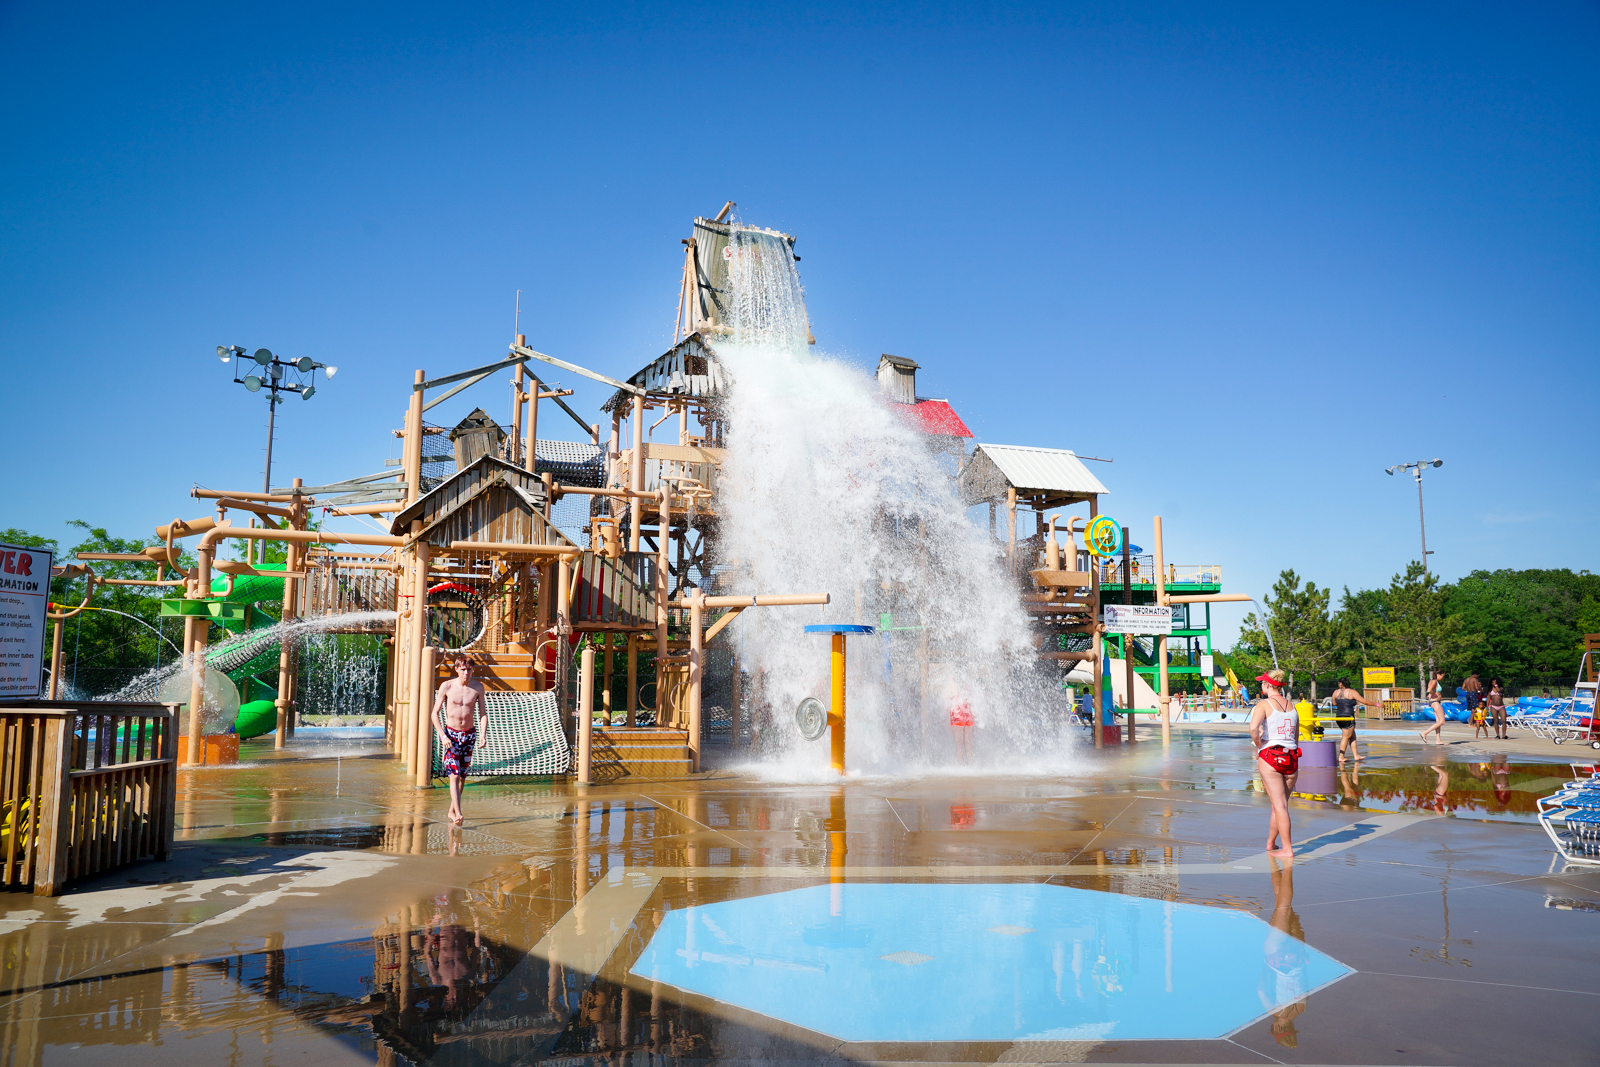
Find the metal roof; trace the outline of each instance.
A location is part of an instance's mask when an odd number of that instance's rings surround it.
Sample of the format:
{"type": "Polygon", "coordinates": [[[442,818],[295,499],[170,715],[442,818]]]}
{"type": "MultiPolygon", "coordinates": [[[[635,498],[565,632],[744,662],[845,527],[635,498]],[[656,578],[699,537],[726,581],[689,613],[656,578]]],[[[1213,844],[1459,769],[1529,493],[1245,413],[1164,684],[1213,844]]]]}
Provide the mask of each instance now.
{"type": "Polygon", "coordinates": [[[981,452],[990,459],[1009,483],[1020,492],[1059,492],[1087,495],[1109,493],[1106,487],[1095,478],[1072,451],[1025,446],[1014,446],[983,443],[976,447],[974,454],[981,452]]]}

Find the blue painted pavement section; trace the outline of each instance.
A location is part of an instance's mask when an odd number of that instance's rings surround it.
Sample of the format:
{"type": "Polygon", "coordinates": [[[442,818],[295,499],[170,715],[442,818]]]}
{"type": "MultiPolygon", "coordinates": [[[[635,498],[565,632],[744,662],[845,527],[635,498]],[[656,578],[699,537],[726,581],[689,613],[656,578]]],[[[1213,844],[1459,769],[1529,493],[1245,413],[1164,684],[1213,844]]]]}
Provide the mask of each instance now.
{"type": "Polygon", "coordinates": [[[671,911],[631,972],[844,1040],[863,1041],[1215,1039],[1352,972],[1335,960],[1244,912],[1041,884],[849,884],[813,887],[671,911]]]}

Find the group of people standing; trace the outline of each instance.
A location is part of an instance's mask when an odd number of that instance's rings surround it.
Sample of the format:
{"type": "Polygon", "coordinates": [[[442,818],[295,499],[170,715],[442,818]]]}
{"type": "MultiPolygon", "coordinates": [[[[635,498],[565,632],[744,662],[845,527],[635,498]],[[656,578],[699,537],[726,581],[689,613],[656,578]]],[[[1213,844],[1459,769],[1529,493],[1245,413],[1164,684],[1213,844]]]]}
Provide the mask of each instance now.
{"type": "MultiPolygon", "coordinates": [[[[1487,692],[1477,673],[1473,671],[1463,683],[1461,687],[1465,703],[1472,722],[1480,731],[1486,733],[1492,722],[1495,739],[1509,740],[1507,707],[1502,684],[1499,678],[1491,679],[1487,692]]],[[[1443,671],[1436,671],[1434,682],[1430,689],[1430,693],[1436,693],[1443,675],[1443,671]]],[[[1436,719],[1442,723],[1442,707],[1437,699],[1432,698],[1436,719]]]]}

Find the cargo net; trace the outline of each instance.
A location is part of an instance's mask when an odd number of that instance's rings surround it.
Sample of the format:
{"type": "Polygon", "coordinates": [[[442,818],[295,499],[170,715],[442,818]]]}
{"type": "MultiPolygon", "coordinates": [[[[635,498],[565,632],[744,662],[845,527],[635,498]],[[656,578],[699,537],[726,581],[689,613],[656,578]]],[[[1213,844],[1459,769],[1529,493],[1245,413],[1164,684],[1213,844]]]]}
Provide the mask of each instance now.
{"type": "MultiPolygon", "coordinates": [[[[567,773],[570,763],[570,751],[563,731],[554,691],[536,693],[490,692],[485,694],[486,721],[480,720],[478,740],[467,776],[541,776],[567,773]]],[[[432,775],[444,777],[444,747],[438,734],[434,731],[432,775]]]]}

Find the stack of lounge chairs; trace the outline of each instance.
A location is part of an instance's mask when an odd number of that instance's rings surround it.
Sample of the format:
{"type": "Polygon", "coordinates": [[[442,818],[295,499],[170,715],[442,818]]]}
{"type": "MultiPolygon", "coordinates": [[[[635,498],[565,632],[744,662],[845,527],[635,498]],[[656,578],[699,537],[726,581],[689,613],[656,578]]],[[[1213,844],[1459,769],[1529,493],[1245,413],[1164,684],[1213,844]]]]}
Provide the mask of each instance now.
{"type": "Polygon", "coordinates": [[[1600,776],[1576,781],[1553,794],[1539,799],[1539,821],[1564,858],[1571,863],[1600,865],[1600,776]]]}

